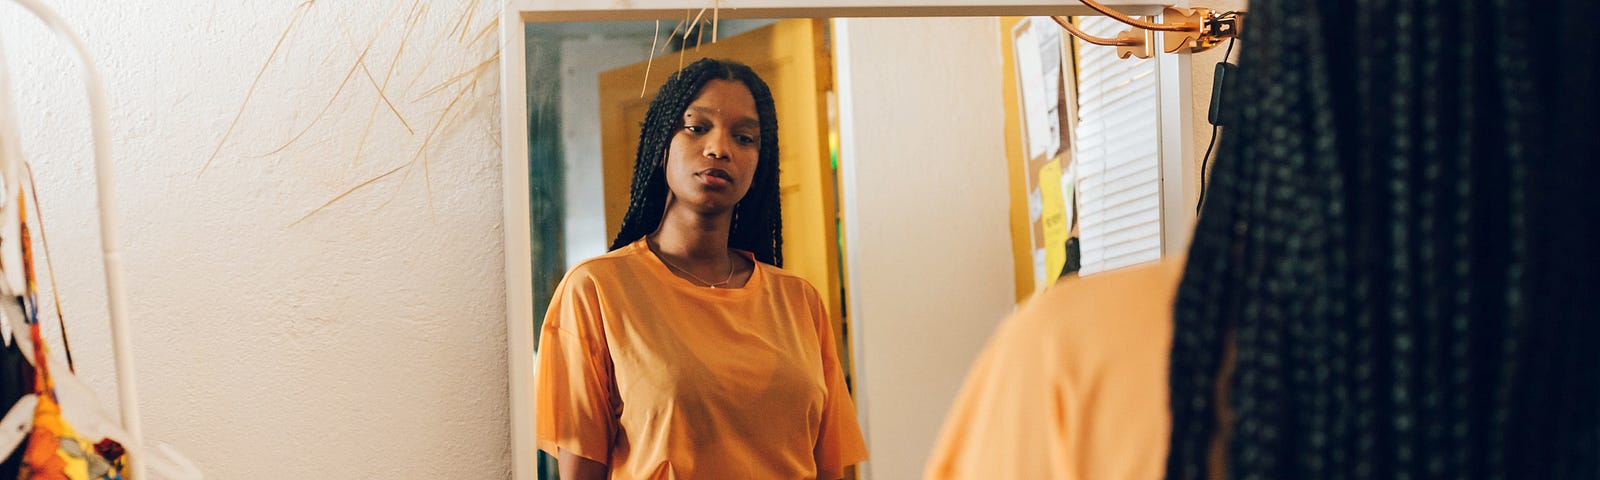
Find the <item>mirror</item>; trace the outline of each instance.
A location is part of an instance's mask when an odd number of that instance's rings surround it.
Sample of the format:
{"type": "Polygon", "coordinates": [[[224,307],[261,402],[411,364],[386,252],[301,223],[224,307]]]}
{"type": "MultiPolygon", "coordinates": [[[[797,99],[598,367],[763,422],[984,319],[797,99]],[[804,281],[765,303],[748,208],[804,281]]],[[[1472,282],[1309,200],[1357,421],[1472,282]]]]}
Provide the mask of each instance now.
{"type": "MultiPolygon", "coordinates": [[[[1039,281],[1046,254],[1039,253],[1044,198],[1037,173],[1050,159],[1026,167],[1021,160],[1025,114],[1013,41],[1018,18],[960,18],[721,20],[714,35],[705,30],[701,50],[736,48],[747,35],[803,24],[814,37],[808,77],[815,85],[802,110],[776,99],[779,109],[801,110],[816,126],[803,141],[782,137],[785,247],[811,248],[811,254],[785,252],[785,269],[798,272],[830,296],[827,307],[837,322],[842,355],[872,458],[864,467],[881,476],[918,473],[966,368],[995,325],[1039,281]],[[805,158],[814,171],[798,165],[802,144],[817,145],[805,158]],[[810,215],[810,224],[790,216],[810,215]]],[[[550,294],[571,264],[603,253],[615,234],[618,198],[625,207],[626,184],[616,180],[629,178],[639,115],[659,81],[680,65],[670,33],[683,18],[662,19],[658,37],[655,21],[527,23],[524,32],[526,115],[526,189],[529,285],[531,308],[524,323],[511,326],[533,335],[550,294]],[[624,152],[621,164],[608,158],[608,149],[624,152]]],[[[1114,126],[1144,122],[1147,166],[1139,178],[1116,177],[1141,189],[1139,199],[1156,207],[1156,228],[1127,235],[1157,255],[1178,248],[1162,222],[1182,218],[1166,205],[1184,201],[1193,135],[1172,134],[1190,127],[1189,93],[1181,92],[1181,106],[1154,93],[1147,109],[1106,120],[1114,126]]],[[[1120,70],[1152,91],[1186,84],[1188,60],[1159,55],[1140,71],[1120,70]]],[[[761,62],[747,60],[775,90],[801,81],[761,71],[761,62]]],[[[532,389],[513,367],[513,406],[527,408],[515,397],[532,389]]],[[[528,447],[532,450],[531,421],[514,428],[528,447]]],[[[790,133],[809,121],[780,120],[780,136],[790,133]]],[[[693,41],[682,62],[693,61],[693,41]]],[[[1129,66],[1104,61],[1095,68],[1129,66]]],[[[515,226],[509,205],[507,230],[515,226]]],[[[1068,185],[1060,172],[1050,179],[1068,185]]]]}

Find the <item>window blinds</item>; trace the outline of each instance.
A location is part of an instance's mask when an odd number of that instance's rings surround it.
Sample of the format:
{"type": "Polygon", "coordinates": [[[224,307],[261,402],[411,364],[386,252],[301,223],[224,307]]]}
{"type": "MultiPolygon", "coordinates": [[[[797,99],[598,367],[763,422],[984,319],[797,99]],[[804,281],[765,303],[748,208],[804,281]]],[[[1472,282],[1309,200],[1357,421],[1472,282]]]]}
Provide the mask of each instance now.
{"type": "MultiPolygon", "coordinates": [[[[1162,235],[1159,146],[1159,98],[1157,64],[1154,59],[1118,59],[1114,48],[1080,44],[1077,53],[1078,122],[1076,126],[1074,160],[1078,178],[1079,226],[1082,267],[1080,273],[1086,275],[1160,259],[1162,235]]],[[[1113,38],[1125,25],[1104,17],[1082,17],[1078,26],[1088,34],[1113,38]]]]}

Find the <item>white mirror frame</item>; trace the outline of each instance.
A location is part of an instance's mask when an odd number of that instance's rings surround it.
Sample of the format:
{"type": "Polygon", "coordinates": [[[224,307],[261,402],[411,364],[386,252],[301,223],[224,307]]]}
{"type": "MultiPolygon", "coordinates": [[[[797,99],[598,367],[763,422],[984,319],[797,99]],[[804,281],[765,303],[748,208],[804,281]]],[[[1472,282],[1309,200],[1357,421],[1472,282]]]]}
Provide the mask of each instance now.
{"type": "MultiPolygon", "coordinates": [[[[505,0],[500,19],[500,80],[502,112],[503,213],[509,389],[509,414],[514,480],[535,480],[536,443],[533,414],[535,383],[532,278],[528,167],[528,123],[524,29],[526,23],[676,19],[687,9],[698,10],[712,5],[714,0],[505,0]]],[[[1060,15],[1094,15],[1098,14],[1073,0],[1006,0],[985,2],[981,0],[716,0],[720,18],[946,17],[1060,15]]],[[[1189,55],[1158,54],[1161,97],[1161,132],[1163,236],[1163,255],[1181,255],[1186,249],[1189,231],[1194,219],[1192,200],[1196,194],[1192,183],[1194,163],[1189,63],[1189,55]]],[[[1101,0],[1103,4],[1133,15],[1155,15],[1165,5],[1186,6],[1187,0],[1156,4],[1148,0],[1101,0]]]]}

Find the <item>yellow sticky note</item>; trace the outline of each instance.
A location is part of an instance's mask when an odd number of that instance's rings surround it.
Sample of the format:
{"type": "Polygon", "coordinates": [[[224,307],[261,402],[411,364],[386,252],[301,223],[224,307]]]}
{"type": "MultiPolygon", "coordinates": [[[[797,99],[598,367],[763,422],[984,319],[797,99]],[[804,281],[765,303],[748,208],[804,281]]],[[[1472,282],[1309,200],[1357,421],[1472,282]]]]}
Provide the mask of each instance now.
{"type": "Polygon", "coordinates": [[[1064,246],[1069,234],[1065,209],[1064,195],[1061,185],[1062,170],[1061,159],[1056,159],[1039,168],[1039,187],[1042,199],[1041,223],[1043,228],[1044,248],[1046,252],[1045,273],[1045,285],[1053,284],[1065,264],[1066,259],[1064,246]]]}

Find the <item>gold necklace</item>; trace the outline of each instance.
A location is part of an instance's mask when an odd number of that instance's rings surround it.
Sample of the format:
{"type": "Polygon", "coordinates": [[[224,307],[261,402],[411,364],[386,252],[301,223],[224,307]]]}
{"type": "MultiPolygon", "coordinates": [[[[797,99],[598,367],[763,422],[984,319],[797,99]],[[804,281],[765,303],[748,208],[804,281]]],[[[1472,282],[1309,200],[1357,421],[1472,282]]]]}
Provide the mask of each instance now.
{"type": "Polygon", "coordinates": [[[723,281],[714,283],[709,282],[702,279],[687,270],[668,261],[665,255],[658,253],[657,256],[665,265],[690,277],[697,282],[709,288],[716,289],[720,285],[725,285],[731,281],[734,271],[734,262],[730,256],[729,261],[729,271],[727,276],[723,281]]]}

